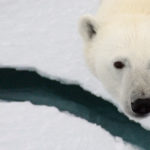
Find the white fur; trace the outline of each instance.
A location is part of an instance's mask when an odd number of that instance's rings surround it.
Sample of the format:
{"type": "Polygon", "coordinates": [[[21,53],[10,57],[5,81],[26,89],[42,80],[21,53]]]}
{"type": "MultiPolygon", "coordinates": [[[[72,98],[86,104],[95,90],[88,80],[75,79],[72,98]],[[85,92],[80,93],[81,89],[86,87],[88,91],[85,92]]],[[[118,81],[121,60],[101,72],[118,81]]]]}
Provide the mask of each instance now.
{"type": "Polygon", "coordinates": [[[136,99],[141,97],[145,98],[150,97],[150,0],[104,0],[102,3],[100,8],[95,16],[87,16],[82,18],[80,25],[80,31],[85,43],[85,56],[88,64],[90,68],[97,78],[102,82],[104,86],[107,90],[117,102],[121,105],[123,109],[130,114],[132,113],[131,108],[131,103],[136,99]],[[87,20],[90,20],[94,27],[96,27],[96,35],[92,39],[88,39],[85,28],[85,24],[87,20]],[[125,64],[125,68],[121,70],[117,70],[112,63],[119,60],[123,61],[125,64]],[[143,91],[145,94],[143,97],[142,93],[143,91]]]}

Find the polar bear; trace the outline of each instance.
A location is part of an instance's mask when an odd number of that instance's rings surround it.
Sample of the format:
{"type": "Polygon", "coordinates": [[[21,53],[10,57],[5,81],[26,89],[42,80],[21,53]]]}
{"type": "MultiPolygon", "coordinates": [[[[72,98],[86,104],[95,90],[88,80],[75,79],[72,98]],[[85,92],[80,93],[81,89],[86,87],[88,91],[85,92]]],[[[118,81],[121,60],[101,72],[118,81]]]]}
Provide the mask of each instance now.
{"type": "Polygon", "coordinates": [[[94,74],[102,83],[105,88],[121,107],[123,112],[127,112],[128,116],[142,117],[147,116],[150,112],[150,0],[103,0],[100,7],[99,11],[94,15],[86,15],[81,18],[79,28],[80,26],[80,32],[83,38],[85,49],[84,47],[84,52],[87,63],[90,69],[94,74]]]}

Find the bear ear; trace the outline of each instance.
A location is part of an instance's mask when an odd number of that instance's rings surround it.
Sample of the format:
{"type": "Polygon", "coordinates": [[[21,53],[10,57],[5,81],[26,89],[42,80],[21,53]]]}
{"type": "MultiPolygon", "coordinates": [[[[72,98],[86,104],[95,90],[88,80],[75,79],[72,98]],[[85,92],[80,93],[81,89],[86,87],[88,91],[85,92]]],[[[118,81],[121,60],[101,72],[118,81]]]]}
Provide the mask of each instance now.
{"type": "Polygon", "coordinates": [[[80,33],[82,36],[84,40],[88,41],[93,39],[97,33],[98,28],[98,24],[96,22],[96,18],[95,20],[94,16],[88,15],[84,16],[80,19],[79,25],[79,29],[80,33]]]}

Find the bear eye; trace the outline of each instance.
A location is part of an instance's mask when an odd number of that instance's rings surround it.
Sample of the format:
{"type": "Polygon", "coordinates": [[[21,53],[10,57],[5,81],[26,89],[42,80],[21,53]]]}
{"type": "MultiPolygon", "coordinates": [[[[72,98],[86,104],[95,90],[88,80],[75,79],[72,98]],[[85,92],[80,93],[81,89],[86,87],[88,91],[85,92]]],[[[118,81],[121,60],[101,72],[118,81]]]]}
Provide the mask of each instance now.
{"type": "Polygon", "coordinates": [[[124,63],[120,61],[116,61],[115,63],[114,61],[114,67],[118,69],[122,69],[126,66],[125,65],[124,63]]]}

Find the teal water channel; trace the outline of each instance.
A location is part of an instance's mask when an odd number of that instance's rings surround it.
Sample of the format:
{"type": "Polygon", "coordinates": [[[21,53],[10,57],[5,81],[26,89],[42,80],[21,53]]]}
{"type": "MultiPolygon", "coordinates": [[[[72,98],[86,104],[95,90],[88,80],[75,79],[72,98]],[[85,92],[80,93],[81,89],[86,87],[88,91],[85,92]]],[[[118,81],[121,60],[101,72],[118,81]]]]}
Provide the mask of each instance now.
{"type": "Polygon", "coordinates": [[[102,126],[106,130],[112,134],[112,135],[122,137],[126,141],[141,147],[146,150],[150,150],[150,132],[144,129],[138,124],[129,120],[126,116],[118,112],[116,108],[110,103],[100,98],[95,96],[88,92],[84,90],[78,85],[67,85],[63,84],[58,81],[50,80],[46,78],[39,76],[36,72],[28,71],[17,71],[14,69],[3,68],[5,69],[0,69],[0,99],[4,99],[6,101],[24,101],[29,100],[32,104],[37,105],[55,106],[61,111],[67,111],[75,115],[85,119],[90,122],[102,126]]]}

